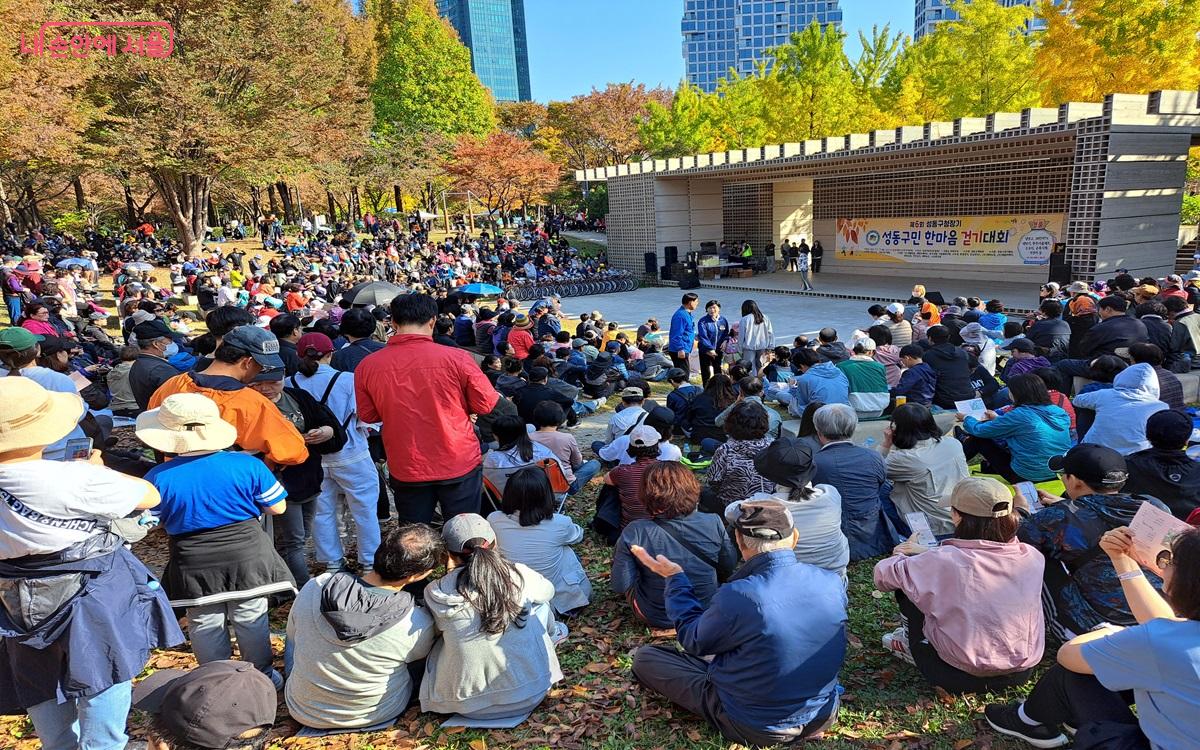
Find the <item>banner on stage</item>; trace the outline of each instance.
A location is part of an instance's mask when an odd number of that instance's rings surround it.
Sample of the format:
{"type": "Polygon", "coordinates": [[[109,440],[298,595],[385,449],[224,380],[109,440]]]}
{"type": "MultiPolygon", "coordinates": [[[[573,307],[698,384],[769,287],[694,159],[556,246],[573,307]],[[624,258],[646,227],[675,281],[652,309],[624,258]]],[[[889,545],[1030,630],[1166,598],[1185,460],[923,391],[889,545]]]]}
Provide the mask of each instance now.
{"type": "Polygon", "coordinates": [[[957,216],[903,218],[838,218],[836,240],[839,259],[904,263],[970,263],[994,265],[1048,265],[1054,244],[1062,241],[1065,214],[1032,214],[1028,215],[957,216]]]}

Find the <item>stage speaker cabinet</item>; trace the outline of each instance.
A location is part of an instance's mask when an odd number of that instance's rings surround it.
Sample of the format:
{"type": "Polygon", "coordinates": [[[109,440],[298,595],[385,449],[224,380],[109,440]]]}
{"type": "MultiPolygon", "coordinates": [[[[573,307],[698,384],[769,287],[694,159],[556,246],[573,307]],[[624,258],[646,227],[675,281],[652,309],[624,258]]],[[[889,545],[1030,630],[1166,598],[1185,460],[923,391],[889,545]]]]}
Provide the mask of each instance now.
{"type": "Polygon", "coordinates": [[[664,246],[664,262],[668,265],[670,265],[678,262],[679,259],[678,246],[664,246]]]}
{"type": "Polygon", "coordinates": [[[689,267],[684,271],[679,280],[679,288],[687,290],[700,288],[700,281],[698,269],[694,267],[689,267]]]}
{"type": "Polygon", "coordinates": [[[644,269],[645,273],[651,275],[655,274],[658,268],[657,254],[653,251],[644,253],[644,269]]]}
{"type": "Polygon", "coordinates": [[[666,281],[674,280],[674,275],[672,269],[676,266],[668,265],[662,265],[660,272],[660,279],[666,281]]]}
{"type": "Polygon", "coordinates": [[[1061,286],[1065,286],[1071,283],[1072,279],[1072,270],[1071,265],[1067,262],[1065,252],[1066,247],[1065,243],[1055,243],[1049,260],[1048,281],[1057,283],[1061,286]]]}

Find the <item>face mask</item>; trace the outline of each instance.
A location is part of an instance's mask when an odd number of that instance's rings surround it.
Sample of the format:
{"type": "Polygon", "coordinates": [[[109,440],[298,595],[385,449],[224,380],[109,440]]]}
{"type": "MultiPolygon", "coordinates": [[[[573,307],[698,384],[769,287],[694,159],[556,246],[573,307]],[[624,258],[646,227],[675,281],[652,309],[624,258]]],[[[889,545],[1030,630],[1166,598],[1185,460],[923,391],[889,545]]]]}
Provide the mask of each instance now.
{"type": "Polygon", "coordinates": [[[174,342],[171,342],[164,351],[163,358],[168,359],[178,354],[180,350],[178,344],[174,342]]]}

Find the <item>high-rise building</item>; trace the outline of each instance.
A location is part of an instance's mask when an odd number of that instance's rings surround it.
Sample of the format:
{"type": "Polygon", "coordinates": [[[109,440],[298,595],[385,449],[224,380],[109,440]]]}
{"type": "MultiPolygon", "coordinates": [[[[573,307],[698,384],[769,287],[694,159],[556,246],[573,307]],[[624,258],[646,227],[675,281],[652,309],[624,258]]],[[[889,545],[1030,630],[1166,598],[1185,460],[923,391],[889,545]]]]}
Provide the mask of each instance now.
{"type": "MultiPolygon", "coordinates": [[[[933,31],[937,24],[946,20],[957,20],[958,14],[951,8],[952,0],[915,0],[915,22],[913,39],[918,39],[933,31]]],[[[1035,7],[1039,4],[1037,0],[1000,0],[1000,4],[1005,7],[1024,6],[1035,7]]],[[[1043,30],[1046,26],[1043,19],[1035,17],[1029,20],[1026,25],[1026,33],[1043,30]]],[[[1062,0],[1054,0],[1056,5],[1062,0]]]]}
{"type": "Polygon", "coordinates": [[[766,60],[768,49],[785,44],[793,32],[801,31],[812,23],[832,24],[841,29],[842,14],[838,0],[686,0],[681,26],[687,81],[707,92],[715,90],[719,80],[728,76],[730,68],[743,75],[753,72],[757,63],[766,60]]]}
{"type": "Polygon", "coordinates": [[[524,8],[524,0],[437,0],[438,12],[455,27],[463,43],[470,49],[473,70],[484,85],[488,87],[498,101],[530,101],[531,95],[527,41],[524,8]]]}

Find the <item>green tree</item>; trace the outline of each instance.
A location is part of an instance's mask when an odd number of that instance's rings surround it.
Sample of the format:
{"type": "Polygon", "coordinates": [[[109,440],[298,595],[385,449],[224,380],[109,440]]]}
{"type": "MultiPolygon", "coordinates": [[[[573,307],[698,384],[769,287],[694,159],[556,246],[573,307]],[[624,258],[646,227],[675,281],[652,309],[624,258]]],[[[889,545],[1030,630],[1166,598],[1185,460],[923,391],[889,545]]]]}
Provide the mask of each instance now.
{"type": "Polygon", "coordinates": [[[466,133],[482,136],[495,128],[496,122],[492,97],[472,70],[470,52],[459,40],[455,31],[437,12],[432,0],[398,0],[389,3],[376,19],[376,36],[380,43],[371,94],[375,112],[376,129],[382,132],[435,132],[450,136],[466,133]]]}
{"type": "Polygon", "coordinates": [[[719,99],[684,81],[677,89],[669,107],[657,102],[651,102],[648,106],[648,114],[640,129],[641,136],[649,153],[659,158],[674,157],[724,149],[725,145],[716,132],[713,121],[714,110],[720,105],[719,99]]]}
{"type": "Polygon", "coordinates": [[[1041,74],[1045,104],[1052,105],[1067,101],[1099,101],[1108,93],[1145,93],[1158,89],[1197,90],[1200,82],[1200,0],[1072,0],[1057,6],[1044,1],[1037,12],[1048,22],[1044,40],[1037,52],[1038,70],[1041,74]]]}
{"type": "Polygon", "coordinates": [[[831,25],[823,28],[814,22],[801,32],[792,34],[789,43],[771,50],[775,62],[770,71],[778,80],[771,82],[772,76],[759,76],[768,88],[778,88],[783,100],[769,105],[771,110],[785,110],[779,113],[787,124],[780,128],[771,127],[781,136],[789,136],[786,140],[809,139],[849,132],[857,124],[862,102],[857,95],[852,69],[844,51],[845,34],[831,25]]]}

